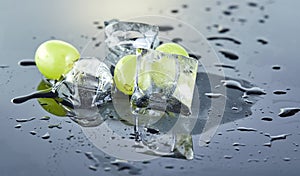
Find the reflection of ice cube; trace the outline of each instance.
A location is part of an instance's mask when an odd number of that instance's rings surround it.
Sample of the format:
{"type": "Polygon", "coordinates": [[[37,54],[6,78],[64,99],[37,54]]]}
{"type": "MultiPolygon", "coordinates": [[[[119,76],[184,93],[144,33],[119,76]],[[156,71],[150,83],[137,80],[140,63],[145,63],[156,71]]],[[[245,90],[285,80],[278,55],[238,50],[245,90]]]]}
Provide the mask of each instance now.
{"type": "Polygon", "coordinates": [[[72,117],[71,118],[78,123],[83,126],[94,126],[98,125],[103,122],[104,119],[99,112],[99,107],[104,106],[107,102],[111,101],[111,96],[112,76],[109,70],[105,64],[96,58],[83,58],[76,62],[73,68],[66,76],[65,80],[64,80],[55,87],[60,97],[72,104],[72,107],[64,107],[68,110],[72,117]]]}
{"type": "Polygon", "coordinates": [[[159,42],[157,36],[159,31],[158,26],[148,24],[131,22],[125,22],[113,20],[106,23],[105,32],[106,39],[105,41],[107,49],[107,53],[106,54],[109,61],[114,65],[118,62],[119,59],[126,55],[135,54],[135,49],[138,48],[149,48],[147,49],[153,48],[157,46],[159,42]]]}

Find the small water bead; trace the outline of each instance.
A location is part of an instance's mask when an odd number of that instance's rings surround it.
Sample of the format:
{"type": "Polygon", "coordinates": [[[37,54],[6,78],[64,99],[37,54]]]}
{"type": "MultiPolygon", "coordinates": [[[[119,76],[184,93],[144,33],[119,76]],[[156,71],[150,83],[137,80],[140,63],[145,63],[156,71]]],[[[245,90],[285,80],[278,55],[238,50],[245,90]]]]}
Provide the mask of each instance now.
{"type": "Polygon", "coordinates": [[[246,146],[246,144],[236,142],[231,145],[235,146],[246,146]]]}
{"type": "Polygon", "coordinates": [[[18,129],[22,127],[22,125],[20,124],[18,124],[13,127],[17,129],[18,129]]]}
{"type": "Polygon", "coordinates": [[[232,159],[234,157],[230,155],[224,155],[224,158],[227,159],[232,159]]]}
{"type": "Polygon", "coordinates": [[[214,64],[214,66],[219,67],[225,68],[234,69],[235,70],[236,69],[235,66],[227,64],[221,63],[216,63],[218,64],[214,64]]]}
{"type": "Polygon", "coordinates": [[[258,129],[244,127],[238,127],[237,129],[238,131],[242,131],[251,132],[251,131],[256,132],[257,130],[258,129]]]}
{"type": "Polygon", "coordinates": [[[266,121],[273,121],[273,118],[272,117],[264,116],[266,117],[262,117],[261,120],[266,121]]]}
{"type": "Polygon", "coordinates": [[[281,68],[281,66],[279,65],[273,65],[272,68],[274,70],[280,70],[281,68]]]}
{"type": "Polygon", "coordinates": [[[284,156],[283,161],[291,161],[291,158],[287,157],[285,157],[284,156]]]}
{"type": "MultiPolygon", "coordinates": [[[[240,90],[246,93],[246,97],[248,95],[254,94],[255,95],[263,95],[267,93],[262,89],[258,87],[254,87],[248,88],[242,86],[238,81],[232,80],[223,80],[221,81],[225,87],[236,89],[240,90]]],[[[244,98],[246,98],[245,96],[244,98]]]]}
{"type": "Polygon", "coordinates": [[[232,60],[238,60],[239,58],[240,57],[236,54],[230,51],[222,50],[220,51],[219,51],[224,57],[229,59],[232,60]]]}
{"type": "Polygon", "coordinates": [[[49,120],[51,118],[48,116],[43,116],[43,117],[39,119],[41,120],[49,120]]]}
{"type": "Polygon", "coordinates": [[[159,26],[159,31],[163,32],[170,31],[174,29],[172,26],[159,26]]]}
{"type": "Polygon", "coordinates": [[[36,135],[38,133],[35,131],[30,131],[29,133],[32,135],[36,135]]]}
{"type": "Polygon", "coordinates": [[[205,95],[209,98],[220,98],[218,97],[225,96],[219,93],[205,93],[205,95]]]}
{"type": "Polygon", "coordinates": [[[95,171],[97,171],[97,167],[93,165],[89,165],[89,169],[95,171]]]}
{"type": "Polygon", "coordinates": [[[26,118],[22,119],[16,119],[16,122],[21,122],[19,123],[27,122],[31,121],[35,119],[35,117],[31,117],[33,118],[25,119],[26,118]]]}
{"type": "Polygon", "coordinates": [[[23,66],[36,66],[36,64],[34,60],[22,60],[18,62],[18,65],[23,66]]]}
{"type": "Polygon", "coordinates": [[[50,134],[47,132],[42,136],[40,137],[43,139],[49,139],[50,138],[50,134]]]}
{"type": "Polygon", "coordinates": [[[300,110],[300,108],[298,107],[288,107],[286,108],[281,108],[279,113],[278,116],[283,117],[287,117],[292,116],[299,112],[300,110]]]}
{"type": "Polygon", "coordinates": [[[283,95],[287,93],[286,91],[282,90],[277,90],[273,91],[273,94],[278,95],[283,95]]]}
{"type": "Polygon", "coordinates": [[[264,39],[257,39],[257,42],[261,43],[263,45],[269,44],[267,43],[269,42],[264,39]]]}
{"type": "Polygon", "coordinates": [[[235,44],[239,45],[242,43],[240,41],[231,37],[209,37],[206,39],[210,41],[217,40],[223,40],[233,42],[235,44]]]}
{"type": "Polygon", "coordinates": [[[175,14],[179,12],[179,10],[178,9],[177,9],[170,10],[172,11],[170,12],[175,14]]]}
{"type": "Polygon", "coordinates": [[[247,5],[251,7],[257,7],[259,5],[255,2],[248,2],[247,5]]]}

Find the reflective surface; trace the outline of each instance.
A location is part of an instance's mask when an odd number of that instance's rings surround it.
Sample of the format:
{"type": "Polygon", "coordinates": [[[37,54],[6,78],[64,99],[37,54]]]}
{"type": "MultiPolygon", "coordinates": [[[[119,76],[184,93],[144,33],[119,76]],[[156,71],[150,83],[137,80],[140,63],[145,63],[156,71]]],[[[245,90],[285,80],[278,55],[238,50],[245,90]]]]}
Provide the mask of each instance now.
{"type": "MultiPolygon", "coordinates": [[[[41,2],[37,1],[21,2],[13,1],[0,1],[0,57],[1,120],[0,127],[0,165],[1,175],[99,175],[103,174],[110,175],[138,174],[149,175],[235,175],[239,173],[245,175],[297,175],[300,156],[299,151],[300,136],[299,129],[300,116],[297,110],[299,106],[298,49],[300,38],[298,33],[300,26],[296,21],[300,16],[297,8],[300,4],[297,0],[284,1],[269,0],[257,1],[202,1],[192,0],[181,3],[177,1],[151,1],[143,3],[139,1],[121,2],[117,1],[103,2],[94,1],[88,2],[77,0],[70,3],[57,1],[41,2]],[[158,15],[175,17],[193,26],[207,37],[221,59],[222,64],[216,63],[215,68],[223,70],[228,79],[240,82],[245,89],[241,89],[236,86],[220,83],[221,88],[226,86],[228,100],[222,122],[212,139],[199,146],[199,134],[204,129],[200,120],[198,132],[195,128],[195,155],[192,161],[170,158],[160,158],[143,162],[130,162],[118,161],[99,150],[87,139],[79,125],[66,118],[54,116],[44,111],[35,99],[20,105],[11,104],[10,100],[14,97],[35,91],[42,78],[36,67],[19,67],[18,62],[23,59],[33,60],[35,50],[41,42],[54,38],[64,40],[73,44],[81,51],[90,40],[97,47],[101,41],[92,37],[102,30],[104,20],[116,18],[124,20],[145,15],[158,15]],[[266,95],[255,95],[244,101],[241,97],[250,87],[258,87],[265,90],[266,95]],[[281,108],[295,108],[295,112],[282,116],[281,108]]],[[[209,112],[209,102],[220,95],[207,86],[207,74],[202,72],[197,77],[199,99],[205,103],[200,104],[199,113],[205,118],[209,112]]],[[[171,40],[179,42],[189,37],[188,33],[182,33],[171,40]]],[[[173,26],[165,25],[160,30],[171,31],[173,26]]],[[[216,72],[210,76],[217,80],[222,80],[216,72]]]]}

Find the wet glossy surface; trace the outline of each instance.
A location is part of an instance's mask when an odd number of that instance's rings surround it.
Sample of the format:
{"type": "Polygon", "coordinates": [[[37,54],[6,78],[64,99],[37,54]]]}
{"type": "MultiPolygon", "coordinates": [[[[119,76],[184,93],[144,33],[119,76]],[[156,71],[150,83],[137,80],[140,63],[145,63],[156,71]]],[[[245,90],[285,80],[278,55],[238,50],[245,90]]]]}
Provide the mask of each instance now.
{"type": "MultiPolygon", "coordinates": [[[[299,37],[300,26],[295,19],[300,19],[299,4],[297,0],[284,1],[274,0],[250,1],[204,1],[192,0],[181,3],[177,1],[149,1],[145,4],[138,1],[129,1],[130,9],[127,2],[111,1],[102,2],[77,0],[70,3],[58,1],[0,1],[0,58],[0,113],[1,117],[0,130],[0,170],[2,176],[13,175],[122,175],[130,174],[157,175],[238,175],[298,175],[300,159],[299,149],[300,137],[299,127],[300,123],[299,102],[300,83],[298,74],[300,35],[299,37]],[[159,15],[175,17],[192,25],[207,37],[219,56],[222,64],[216,62],[215,67],[223,69],[228,80],[238,81],[242,84],[242,88],[237,84],[227,87],[228,100],[224,117],[214,137],[203,146],[195,148],[195,158],[191,161],[169,158],[162,158],[141,162],[127,162],[118,160],[105,154],[88,141],[78,125],[67,118],[53,116],[42,109],[36,100],[31,100],[24,104],[16,105],[11,103],[12,98],[35,91],[42,77],[34,66],[24,66],[18,64],[20,60],[29,60],[33,58],[35,50],[43,41],[55,38],[69,42],[81,50],[91,39],[98,47],[101,42],[94,35],[103,28],[103,22],[108,19],[117,18],[124,20],[144,15],[159,15]],[[252,87],[258,87],[261,94],[242,96],[252,87]],[[224,51],[232,53],[239,57],[227,58],[224,51]],[[261,88],[266,94],[262,93],[261,88]]],[[[209,101],[223,97],[206,85],[208,75],[202,73],[197,79],[200,98],[204,102],[199,109],[204,118],[209,112],[209,101]]],[[[174,36],[174,40],[178,42],[184,41],[186,33],[181,36],[174,36]]],[[[165,26],[162,30],[172,30],[176,27],[165,26]]],[[[196,128],[194,134],[201,133],[202,127],[199,127],[198,132],[196,128]]],[[[199,146],[198,137],[193,144],[199,146]]],[[[212,77],[218,80],[217,72],[212,77]]]]}

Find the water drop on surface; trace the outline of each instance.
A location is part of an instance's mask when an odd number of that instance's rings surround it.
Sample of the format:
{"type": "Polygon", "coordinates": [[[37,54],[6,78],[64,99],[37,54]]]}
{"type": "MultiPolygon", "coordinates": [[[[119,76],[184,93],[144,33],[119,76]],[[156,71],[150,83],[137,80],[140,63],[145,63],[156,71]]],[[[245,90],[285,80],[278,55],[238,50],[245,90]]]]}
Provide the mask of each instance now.
{"type": "Polygon", "coordinates": [[[27,122],[31,121],[35,119],[35,117],[31,117],[33,118],[25,119],[16,119],[16,122],[22,122],[20,123],[27,122]]]}
{"type": "Polygon", "coordinates": [[[244,131],[248,132],[255,131],[253,132],[257,131],[257,129],[244,127],[238,127],[237,130],[240,131],[244,131]]]}
{"type": "Polygon", "coordinates": [[[209,98],[218,98],[224,95],[221,94],[219,93],[205,93],[205,95],[209,98]]]}
{"type": "Polygon", "coordinates": [[[30,131],[29,133],[32,135],[36,135],[38,133],[35,131],[30,131]]]}
{"type": "Polygon", "coordinates": [[[230,155],[224,155],[224,158],[227,159],[232,159],[234,157],[230,155]]]}
{"type": "Polygon", "coordinates": [[[220,51],[219,52],[225,56],[223,57],[225,57],[231,60],[238,60],[239,58],[240,57],[236,54],[230,51],[222,50],[220,51]]]}
{"type": "Polygon", "coordinates": [[[261,43],[263,45],[269,44],[267,43],[269,42],[264,39],[257,39],[257,42],[261,43]]]}
{"type": "Polygon", "coordinates": [[[95,165],[90,165],[89,168],[90,170],[97,171],[97,167],[93,166],[95,165]]]}
{"type": "Polygon", "coordinates": [[[284,157],[283,160],[284,161],[290,161],[292,159],[288,157],[284,157]]]}
{"type": "Polygon", "coordinates": [[[281,66],[279,65],[273,65],[272,68],[274,70],[280,70],[281,68],[281,66]]]}
{"type": "Polygon", "coordinates": [[[40,137],[43,139],[49,139],[50,138],[50,134],[48,132],[46,133],[42,136],[40,137]]]}
{"type": "Polygon", "coordinates": [[[278,116],[283,117],[287,117],[292,116],[299,112],[300,110],[300,108],[298,107],[289,107],[287,108],[281,108],[279,113],[278,116]]]}
{"type": "Polygon", "coordinates": [[[277,90],[273,91],[273,94],[278,95],[282,95],[288,93],[286,91],[282,90],[277,90]]]}
{"type": "Polygon", "coordinates": [[[48,116],[43,116],[43,117],[39,119],[41,120],[49,120],[51,118],[48,116]]]}
{"type": "Polygon", "coordinates": [[[273,121],[273,118],[272,117],[264,116],[266,117],[262,117],[261,120],[266,121],[273,121]]]}
{"type": "Polygon", "coordinates": [[[20,124],[18,124],[13,127],[18,129],[22,127],[22,125],[20,124]]]}

